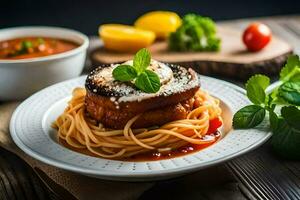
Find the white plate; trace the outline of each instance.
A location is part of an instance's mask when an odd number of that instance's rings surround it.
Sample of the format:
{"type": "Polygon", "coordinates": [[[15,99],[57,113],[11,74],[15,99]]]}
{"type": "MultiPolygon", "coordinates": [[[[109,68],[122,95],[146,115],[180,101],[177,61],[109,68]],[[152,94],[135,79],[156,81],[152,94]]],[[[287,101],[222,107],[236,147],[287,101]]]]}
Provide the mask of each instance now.
{"type": "MultiPolygon", "coordinates": [[[[50,127],[51,123],[55,120],[57,116],[63,112],[68,100],[71,96],[72,89],[79,86],[83,87],[86,76],[83,76],[78,78],[60,83],[47,88],[35,94],[26,100],[15,110],[10,123],[10,131],[14,141],[24,152],[38,160],[57,167],[79,173],[104,179],[131,181],[140,181],[164,179],[185,174],[226,161],[249,151],[257,147],[268,139],[271,135],[265,121],[257,129],[241,130],[232,130],[223,138],[215,144],[203,150],[180,157],[165,160],[142,162],[134,162],[118,161],[99,158],[89,156],[72,151],[58,144],[55,138],[55,130],[50,127]]],[[[244,90],[232,84],[212,78],[201,76],[201,87],[222,101],[233,113],[249,103],[244,93],[244,90]]]]}

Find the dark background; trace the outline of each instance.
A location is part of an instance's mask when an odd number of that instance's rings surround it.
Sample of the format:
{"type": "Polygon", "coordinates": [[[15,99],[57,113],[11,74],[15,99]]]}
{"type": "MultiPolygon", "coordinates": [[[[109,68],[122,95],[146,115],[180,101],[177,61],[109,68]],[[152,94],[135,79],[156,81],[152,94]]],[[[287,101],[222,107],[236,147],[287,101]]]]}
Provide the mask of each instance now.
{"type": "Polygon", "coordinates": [[[230,1],[204,0],[151,0],[123,0],[125,1],[110,0],[102,1],[104,0],[92,1],[86,0],[82,1],[68,0],[46,0],[42,1],[34,0],[1,0],[0,9],[0,28],[29,25],[46,25],[67,27],[76,29],[90,35],[97,35],[98,26],[103,23],[122,23],[129,24],[133,23],[136,18],[147,11],[156,10],[169,10],[174,11],[182,15],[190,12],[194,12],[203,15],[209,16],[216,20],[220,20],[249,17],[279,15],[300,13],[300,0],[283,0],[279,1],[265,0],[237,1],[239,0],[230,1]]]}

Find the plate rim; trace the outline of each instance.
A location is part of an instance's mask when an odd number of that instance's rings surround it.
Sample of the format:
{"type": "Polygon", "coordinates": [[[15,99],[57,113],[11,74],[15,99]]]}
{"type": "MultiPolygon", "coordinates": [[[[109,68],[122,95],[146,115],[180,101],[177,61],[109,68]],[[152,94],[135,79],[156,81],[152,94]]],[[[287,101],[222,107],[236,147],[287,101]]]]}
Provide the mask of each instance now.
{"type": "MultiPolygon", "coordinates": [[[[73,172],[89,175],[105,177],[135,178],[142,177],[147,177],[157,175],[171,176],[177,173],[187,173],[195,171],[228,161],[236,157],[244,154],[260,146],[266,142],[272,135],[271,131],[267,131],[265,136],[258,142],[244,148],[239,151],[235,152],[223,157],[216,160],[207,161],[204,163],[196,163],[192,165],[188,166],[184,166],[176,167],[165,170],[152,171],[142,172],[136,171],[132,172],[124,171],[116,171],[110,170],[110,171],[98,169],[91,169],[80,166],[73,165],[44,155],[34,151],[25,144],[19,138],[14,126],[15,120],[22,108],[22,106],[33,99],[43,91],[51,88],[56,87],[60,84],[62,85],[67,82],[72,81],[83,79],[87,75],[84,75],[79,77],[71,79],[52,85],[41,90],[31,96],[25,100],[17,107],[12,116],[9,124],[10,134],[13,140],[18,147],[28,155],[31,157],[49,165],[73,172]]],[[[247,93],[244,89],[229,82],[215,78],[201,75],[201,77],[205,77],[219,82],[225,85],[230,87],[240,93],[244,95],[247,93]]],[[[123,162],[134,163],[130,161],[121,161],[123,162]]]]}

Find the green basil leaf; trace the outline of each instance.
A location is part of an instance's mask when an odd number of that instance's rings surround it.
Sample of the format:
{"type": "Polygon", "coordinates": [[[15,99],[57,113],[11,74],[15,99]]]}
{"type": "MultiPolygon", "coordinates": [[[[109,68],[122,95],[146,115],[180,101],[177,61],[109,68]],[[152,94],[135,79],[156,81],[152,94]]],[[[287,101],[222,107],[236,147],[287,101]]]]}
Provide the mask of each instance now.
{"type": "Polygon", "coordinates": [[[286,82],[280,86],[278,90],[279,96],[283,98],[286,101],[291,104],[296,105],[300,105],[300,82],[286,82]]]}
{"type": "Polygon", "coordinates": [[[241,109],[236,113],[234,115],[233,120],[233,124],[234,128],[245,129],[254,127],[261,123],[265,117],[265,110],[263,107],[256,105],[248,105],[241,109]]]}
{"type": "Polygon", "coordinates": [[[151,61],[151,57],[150,52],[146,49],[144,48],[140,50],[135,54],[133,61],[133,66],[139,74],[140,73],[141,73],[145,71],[148,66],[149,66],[151,61]]]}
{"type": "Polygon", "coordinates": [[[114,69],[112,73],[114,78],[115,79],[121,81],[128,81],[132,80],[137,77],[137,73],[135,69],[135,68],[131,67],[133,66],[127,65],[120,65],[118,66],[114,69]]]}
{"type": "Polygon", "coordinates": [[[266,97],[265,90],[269,85],[270,84],[270,80],[267,76],[261,75],[254,75],[247,81],[246,85],[247,95],[250,101],[255,104],[260,105],[260,104],[264,104],[265,102],[266,97]]]}
{"type": "Polygon", "coordinates": [[[270,124],[272,131],[276,130],[278,125],[278,117],[276,113],[272,110],[269,111],[269,116],[270,124]]]}
{"type": "Polygon", "coordinates": [[[271,142],[272,144],[273,149],[280,155],[287,158],[292,159],[300,159],[300,131],[290,126],[285,119],[281,118],[278,118],[277,127],[277,128],[273,130],[273,134],[271,142]]]}
{"type": "Polygon", "coordinates": [[[293,106],[286,106],[281,109],[281,114],[282,116],[289,125],[290,126],[300,131],[300,111],[297,107],[293,106]]]}
{"type": "Polygon", "coordinates": [[[295,82],[299,82],[300,80],[300,66],[295,68],[294,68],[293,72],[290,74],[289,81],[295,82]]]}
{"type": "Polygon", "coordinates": [[[136,87],[143,91],[147,93],[154,93],[158,91],[159,91],[160,87],[160,80],[157,74],[152,71],[148,70],[145,70],[145,72],[141,73],[137,78],[135,81],[135,83],[136,87]]]}
{"type": "Polygon", "coordinates": [[[289,104],[280,96],[279,95],[279,88],[275,88],[277,89],[273,90],[271,94],[268,95],[271,96],[272,99],[271,100],[269,103],[269,107],[273,107],[277,105],[284,105],[289,104]]]}
{"type": "Polygon", "coordinates": [[[267,107],[272,110],[274,110],[276,106],[276,104],[274,103],[277,97],[276,95],[274,100],[274,95],[275,94],[271,93],[267,95],[266,94],[266,99],[267,107]]]}
{"type": "Polygon", "coordinates": [[[300,61],[298,56],[296,55],[292,55],[290,56],[289,56],[286,64],[285,65],[282,69],[280,73],[280,80],[286,82],[284,81],[289,81],[291,78],[294,79],[297,77],[300,79],[300,61]]]}

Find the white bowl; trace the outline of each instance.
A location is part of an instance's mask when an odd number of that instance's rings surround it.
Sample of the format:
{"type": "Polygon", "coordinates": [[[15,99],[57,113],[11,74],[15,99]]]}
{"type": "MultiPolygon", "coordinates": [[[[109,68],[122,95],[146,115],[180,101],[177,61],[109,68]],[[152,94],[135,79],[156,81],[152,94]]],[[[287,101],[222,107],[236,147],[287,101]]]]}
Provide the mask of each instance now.
{"type": "Polygon", "coordinates": [[[5,60],[0,60],[0,100],[18,100],[26,98],[35,92],[45,87],[61,81],[79,76],[84,66],[86,55],[86,51],[89,44],[89,41],[87,36],[79,32],[72,30],[63,28],[51,27],[18,27],[14,28],[9,28],[0,30],[0,41],[21,37],[37,36],[46,37],[50,37],[68,40],[79,44],[79,47],[72,50],[61,53],[43,57],[25,59],[5,60]]]}

